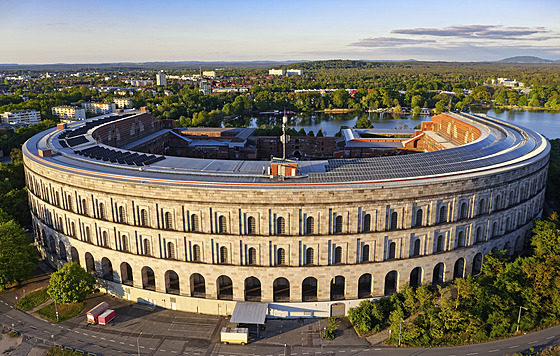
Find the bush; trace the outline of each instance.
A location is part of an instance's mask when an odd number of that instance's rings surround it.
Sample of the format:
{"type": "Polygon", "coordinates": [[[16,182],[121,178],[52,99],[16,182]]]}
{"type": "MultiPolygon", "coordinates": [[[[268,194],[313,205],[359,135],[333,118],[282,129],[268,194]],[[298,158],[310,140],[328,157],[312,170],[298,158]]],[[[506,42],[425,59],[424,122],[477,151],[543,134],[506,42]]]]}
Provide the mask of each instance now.
{"type": "Polygon", "coordinates": [[[40,305],[48,300],[49,296],[47,292],[47,288],[46,287],[39,290],[30,293],[24,297],[19,300],[15,307],[23,311],[27,311],[32,309],[40,305]]]}

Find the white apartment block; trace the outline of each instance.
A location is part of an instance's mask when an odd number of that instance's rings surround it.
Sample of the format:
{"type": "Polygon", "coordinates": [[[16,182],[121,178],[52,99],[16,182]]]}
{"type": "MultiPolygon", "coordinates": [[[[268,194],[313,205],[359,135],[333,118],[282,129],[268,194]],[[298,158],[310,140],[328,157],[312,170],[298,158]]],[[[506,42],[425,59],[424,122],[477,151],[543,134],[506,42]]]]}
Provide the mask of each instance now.
{"type": "Polygon", "coordinates": [[[285,75],[285,71],[282,69],[270,69],[269,71],[269,75],[283,76],[285,75]]]}
{"type": "Polygon", "coordinates": [[[286,73],[288,74],[286,75],[301,75],[303,74],[303,70],[299,69],[288,69],[286,73]]]}
{"type": "Polygon", "coordinates": [[[211,83],[205,80],[203,80],[200,82],[200,86],[199,91],[203,93],[204,95],[208,95],[212,93],[213,89],[212,88],[211,83]]]}
{"type": "Polygon", "coordinates": [[[133,108],[133,100],[128,98],[114,98],[114,102],[117,108],[122,109],[129,109],[133,108]]]}
{"type": "Polygon", "coordinates": [[[156,74],[156,83],[158,86],[162,86],[166,87],[167,85],[166,74],[162,72],[156,74]]]}
{"type": "Polygon", "coordinates": [[[88,102],[84,102],[86,103],[82,103],[82,108],[87,112],[89,112],[97,114],[107,114],[116,112],[116,107],[115,103],[108,103],[88,102]]]}
{"type": "Polygon", "coordinates": [[[41,117],[39,112],[35,110],[27,109],[29,110],[22,110],[5,112],[1,114],[2,122],[12,125],[29,125],[36,124],[41,121],[41,117]]]}
{"type": "Polygon", "coordinates": [[[216,72],[214,71],[203,71],[202,73],[203,77],[213,78],[213,80],[216,76],[216,72]]]}
{"type": "Polygon", "coordinates": [[[86,113],[85,109],[71,106],[59,106],[52,108],[52,115],[56,115],[60,118],[63,123],[67,123],[77,121],[86,120],[86,113]]]}

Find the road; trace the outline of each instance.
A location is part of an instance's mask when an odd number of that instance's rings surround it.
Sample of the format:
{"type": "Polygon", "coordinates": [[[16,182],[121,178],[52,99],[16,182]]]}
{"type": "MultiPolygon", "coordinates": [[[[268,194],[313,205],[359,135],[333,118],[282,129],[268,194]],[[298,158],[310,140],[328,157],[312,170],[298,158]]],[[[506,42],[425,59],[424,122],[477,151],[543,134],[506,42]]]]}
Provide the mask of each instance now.
{"type": "Polygon", "coordinates": [[[501,355],[527,351],[531,348],[539,349],[560,343],[560,326],[503,340],[479,344],[448,348],[431,348],[423,349],[384,347],[371,347],[351,345],[330,344],[324,341],[320,347],[317,341],[307,346],[302,346],[301,337],[286,346],[263,339],[245,346],[220,344],[215,342],[223,319],[214,317],[168,311],[150,312],[127,306],[131,312],[127,317],[122,317],[117,326],[110,330],[97,326],[88,326],[83,322],[67,321],[57,325],[36,318],[13,307],[13,296],[7,293],[0,296],[0,322],[4,327],[13,328],[31,338],[35,338],[46,343],[54,343],[101,355],[137,354],[146,355],[164,355],[229,356],[245,355],[276,356],[361,355],[454,355],[458,356],[491,355],[501,355]]]}

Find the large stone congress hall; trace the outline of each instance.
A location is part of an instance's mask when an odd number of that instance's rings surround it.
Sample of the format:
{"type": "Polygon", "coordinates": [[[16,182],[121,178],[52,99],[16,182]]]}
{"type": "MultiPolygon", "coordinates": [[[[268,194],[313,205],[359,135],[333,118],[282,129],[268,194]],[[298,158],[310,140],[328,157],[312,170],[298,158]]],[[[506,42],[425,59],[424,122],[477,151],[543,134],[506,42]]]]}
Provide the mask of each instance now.
{"type": "MultiPolygon", "coordinates": [[[[37,246],[46,260],[58,269],[67,261],[76,261],[97,277],[101,289],[122,298],[178,310],[221,315],[231,314],[237,301],[267,303],[270,317],[328,316],[343,313],[363,299],[388,295],[406,284],[445,284],[460,276],[479,274],[486,253],[505,250],[510,255],[522,250],[533,220],[542,213],[547,174],[550,145],[540,134],[482,115],[447,113],[436,116],[398,144],[419,153],[318,160],[226,160],[180,157],[165,154],[167,144],[178,135],[168,121],[160,120],[145,110],[128,111],[58,126],[33,137],[23,147],[26,178],[37,246]]],[[[368,138],[353,141],[369,145],[368,138]]],[[[350,129],[346,136],[360,134],[350,129]]]]}

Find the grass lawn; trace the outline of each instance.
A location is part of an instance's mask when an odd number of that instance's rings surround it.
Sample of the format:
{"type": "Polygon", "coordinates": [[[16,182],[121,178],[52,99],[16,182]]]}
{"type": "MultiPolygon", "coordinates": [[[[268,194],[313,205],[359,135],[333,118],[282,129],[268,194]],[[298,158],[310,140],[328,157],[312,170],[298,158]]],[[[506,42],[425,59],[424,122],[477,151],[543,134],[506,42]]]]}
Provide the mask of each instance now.
{"type": "MultiPolygon", "coordinates": [[[[62,304],[58,305],[59,318],[59,322],[65,321],[74,317],[81,313],[85,307],[85,302],[76,302],[78,303],[62,304]]],[[[55,311],[55,307],[54,302],[48,305],[37,311],[39,314],[51,322],[57,323],[55,311]]]]}
{"type": "Polygon", "coordinates": [[[85,355],[85,354],[79,351],[69,350],[71,349],[65,349],[60,346],[52,346],[47,352],[46,356],[81,356],[85,355]]]}
{"type": "Polygon", "coordinates": [[[27,311],[32,309],[45,302],[50,298],[47,293],[47,289],[46,287],[39,290],[29,293],[25,297],[21,298],[15,306],[19,309],[23,311],[27,311]]]}

